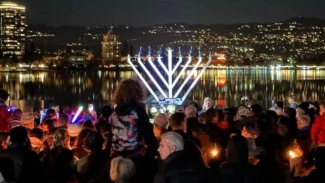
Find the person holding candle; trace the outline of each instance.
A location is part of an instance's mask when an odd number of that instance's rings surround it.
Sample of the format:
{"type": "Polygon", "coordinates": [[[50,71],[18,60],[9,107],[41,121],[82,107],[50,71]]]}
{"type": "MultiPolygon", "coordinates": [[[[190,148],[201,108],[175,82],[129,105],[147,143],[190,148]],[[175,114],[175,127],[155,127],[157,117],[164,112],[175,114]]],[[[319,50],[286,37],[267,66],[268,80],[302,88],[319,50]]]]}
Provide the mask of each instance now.
{"type": "Polygon", "coordinates": [[[292,151],[295,153],[291,153],[290,164],[290,169],[294,172],[294,176],[296,177],[300,177],[306,174],[304,170],[304,169],[308,169],[312,163],[312,158],[310,152],[310,148],[312,143],[310,135],[310,129],[309,127],[311,120],[309,113],[308,105],[305,104],[307,103],[301,103],[296,110],[297,125],[299,130],[297,135],[294,141],[294,145],[292,151]]]}

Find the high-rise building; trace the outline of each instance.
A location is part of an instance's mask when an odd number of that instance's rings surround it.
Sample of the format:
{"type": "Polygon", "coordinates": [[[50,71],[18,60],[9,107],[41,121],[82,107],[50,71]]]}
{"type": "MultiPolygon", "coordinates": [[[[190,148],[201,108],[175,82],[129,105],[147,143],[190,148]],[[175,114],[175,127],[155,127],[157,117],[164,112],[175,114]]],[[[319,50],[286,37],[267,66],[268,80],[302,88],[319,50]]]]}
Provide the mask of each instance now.
{"type": "Polygon", "coordinates": [[[121,43],[118,36],[113,34],[112,31],[108,31],[108,33],[107,34],[103,34],[102,51],[102,61],[105,62],[120,61],[121,57],[120,50],[121,43]]]}
{"type": "Polygon", "coordinates": [[[18,59],[19,58],[20,58],[24,55],[25,51],[25,30],[26,24],[25,7],[21,5],[19,5],[13,2],[9,2],[5,1],[6,2],[0,2],[0,52],[1,56],[12,55],[16,55],[18,59]]]}

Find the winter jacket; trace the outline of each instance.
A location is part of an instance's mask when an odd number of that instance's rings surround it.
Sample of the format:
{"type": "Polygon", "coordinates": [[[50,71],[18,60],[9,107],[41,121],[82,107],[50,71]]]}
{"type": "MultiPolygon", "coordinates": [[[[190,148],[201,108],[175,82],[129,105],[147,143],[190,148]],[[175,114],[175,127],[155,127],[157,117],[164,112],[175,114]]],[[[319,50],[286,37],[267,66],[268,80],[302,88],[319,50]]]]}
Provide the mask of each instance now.
{"type": "Polygon", "coordinates": [[[318,144],[325,144],[325,113],[323,113],[323,114],[317,117],[313,125],[312,124],[311,132],[311,136],[312,142],[316,142],[318,144]]]}

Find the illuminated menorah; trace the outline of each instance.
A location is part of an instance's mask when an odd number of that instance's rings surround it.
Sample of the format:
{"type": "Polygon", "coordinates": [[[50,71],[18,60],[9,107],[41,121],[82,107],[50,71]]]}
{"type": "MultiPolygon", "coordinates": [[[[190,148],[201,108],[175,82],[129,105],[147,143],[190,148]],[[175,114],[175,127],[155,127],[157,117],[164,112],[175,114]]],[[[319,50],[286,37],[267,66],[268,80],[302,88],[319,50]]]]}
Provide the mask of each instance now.
{"type": "MultiPolygon", "coordinates": [[[[148,54],[147,59],[149,63],[164,84],[168,91],[168,96],[149,71],[141,60],[142,48],[140,48],[139,53],[135,58],[139,65],[148,76],[153,83],[164,98],[177,98],[187,83],[193,75],[199,66],[202,62],[202,58],[200,48],[198,50],[199,54],[198,61],[195,65],[191,70],[189,74],[181,85],[175,93],[173,93],[174,88],[181,77],[185,72],[192,60],[192,46],[188,55],[188,59],[186,63],[181,70],[177,76],[174,76],[176,71],[180,66],[183,60],[180,48],[179,49],[179,54],[177,63],[173,66],[172,59],[172,54],[173,50],[171,48],[167,48],[168,58],[168,67],[162,62],[161,47],[158,52],[157,60],[159,64],[168,77],[168,80],[166,80],[153,62],[151,55],[151,49],[149,46],[148,50],[148,54]]],[[[127,59],[128,62],[132,68],[136,73],[143,83],[147,88],[151,94],[156,100],[158,103],[159,97],[153,90],[146,80],[139,71],[132,61],[130,55],[129,55],[127,59]]],[[[213,57],[209,54],[208,62],[205,64],[203,68],[185,93],[181,99],[183,103],[187,96],[194,87],[205,71],[211,62],[213,57]]]]}

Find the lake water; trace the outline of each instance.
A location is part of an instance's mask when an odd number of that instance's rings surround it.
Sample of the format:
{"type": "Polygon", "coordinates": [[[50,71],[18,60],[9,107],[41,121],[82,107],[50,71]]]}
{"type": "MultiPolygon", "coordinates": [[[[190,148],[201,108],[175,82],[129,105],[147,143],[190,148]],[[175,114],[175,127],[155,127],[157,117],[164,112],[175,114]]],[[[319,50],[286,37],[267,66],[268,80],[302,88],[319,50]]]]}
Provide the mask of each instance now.
{"type": "MultiPolygon", "coordinates": [[[[299,101],[307,99],[312,100],[324,99],[325,79],[325,70],[264,70],[266,69],[256,70],[244,69],[242,70],[207,70],[187,98],[187,101],[197,101],[200,105],[205,96],[210,96],[217,103],[227,106],[238,106],[241,102],[241,96],[248,96],[255,103],[259,103],[264,107],[270,107],[273,100],[285,100],[288,95],[295,95],[299,101]]],[[[68,71],[42,72],[0,73],[0,87],[10,92],[10,98],[9,105],[16,105],[20,107],[27,105],[32,106],[36,109],[43,108],[47,108],[48,104],[54,101],[61,105],[67,105],[76,106],[81,104],[94,103],[97,108],[109,104],[114,92],[120,81],[127,78],[136,77],[136,74],[132,71],[68,71]]],[[[186,71],[179,81],[178,86],[184,81],[185,77],[190,71],[186,71]]],[[[188,87],[198,74],[196,71],[193,76],[189,81],[185,88],[188,87]]]]}

